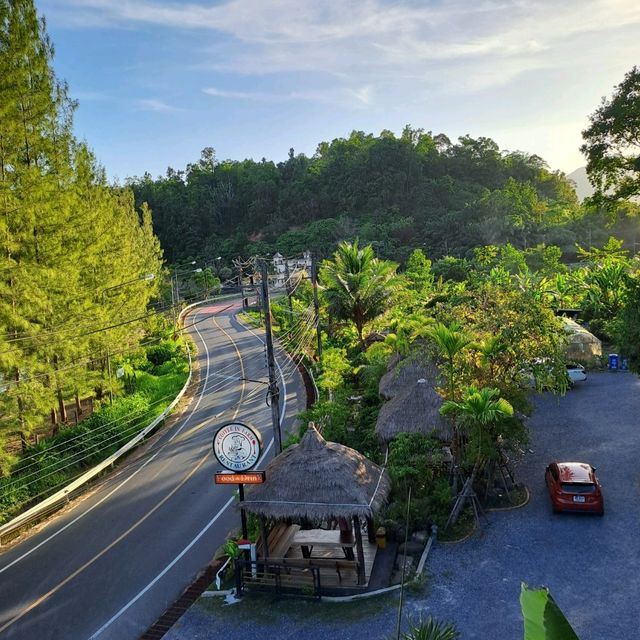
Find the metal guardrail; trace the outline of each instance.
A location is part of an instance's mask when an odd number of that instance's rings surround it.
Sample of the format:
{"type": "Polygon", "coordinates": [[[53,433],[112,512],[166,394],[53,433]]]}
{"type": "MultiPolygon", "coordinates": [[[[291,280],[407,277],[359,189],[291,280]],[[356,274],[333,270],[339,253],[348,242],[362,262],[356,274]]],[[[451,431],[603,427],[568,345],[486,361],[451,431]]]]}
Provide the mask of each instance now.
{"type": "MultiPolygon", "coordinates": [[[[106,459],[83,474],[65,487],[0,527],[0,547],[2,543],[2,537],[10,534],[54,512],[66,504],[73,497],[79,494],[84,485],[114,463],[122,456],[131,450],[164,420],[182,398],[192,379],[193,372],[191,354],[187,344],[187,351],[189,366],[189,374],[184,386],[169,406],[146,427],[131,440],[106,459]]],[[[199,305],[210,303],[217,299],[212,298],[190,304],[181,311],[178,317],[178,326],[182,321],[184,315],[193,308],[199,305]]]]}

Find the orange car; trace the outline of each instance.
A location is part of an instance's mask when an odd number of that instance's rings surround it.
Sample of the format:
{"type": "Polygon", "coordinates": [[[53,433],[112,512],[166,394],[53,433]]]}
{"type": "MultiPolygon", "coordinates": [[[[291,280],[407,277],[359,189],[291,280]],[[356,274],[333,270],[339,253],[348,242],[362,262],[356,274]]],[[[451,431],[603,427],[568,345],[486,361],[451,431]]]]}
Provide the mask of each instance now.
{"type": "Polygon", "coordinates": [[[604,515],[604,502],[600,483],[595,473],[595,468],[588,463],[576,462],[553,462],[546,468],[545,479],[552,503],[553,512],[570,511],[591,512],[600,515],[604,515]]]}

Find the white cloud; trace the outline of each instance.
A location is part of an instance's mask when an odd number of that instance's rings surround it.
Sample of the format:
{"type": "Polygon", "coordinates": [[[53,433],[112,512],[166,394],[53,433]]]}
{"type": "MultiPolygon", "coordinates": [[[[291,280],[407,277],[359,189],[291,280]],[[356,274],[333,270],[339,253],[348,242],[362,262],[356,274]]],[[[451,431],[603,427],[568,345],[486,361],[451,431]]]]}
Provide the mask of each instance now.
{"type": "Polygon", "coordinates": [[[213,87],[209,87],[202,90],[205,94],[226,99],[260,102],[284,102],[294,100],[332,104],[339,104],[353,108],[357,108],[371,104],[371,87],[363,86],[355,89],[343,88],[329,88],[325,90],[296,90],[284,93],[252,92],[226,90],[213,87]]]}
{"type": "Polygon", "coordinates": [[[169,105],[162,100],[150,98],[152,99],[140,99],[135,101],[136,108],[140,110],[162,113],[175,112],[183,111],[183,109],[169,105]]]}
{"type": "MultiPolygon", "coordinates": [[[[524,73],[573,63],[568,44],[588,37],[590,46],[599,51],[600,35],[640,24],[640,3],[635,0],[522,0],[451,0],[434,3],[416,0],[229,0],[214,4],[166,2],[158,0],[71,0],[76,21],[104,21],[104,25],[130,28],[139,25],[155,25],[178,30],[207,30],[216,34],[215,46],[195,56],[208,69],[251,75],[307,73],[331,78],[337,96],[352,104],[371,104],[374,96],[382,102],[413,88],[418,92],[435,88],[450,93],[469,93],[507,84],[524,73]]],[[[296,98],[316,89],[310,78],[307,86],[295,88],[295,95],[276,96],[239,92],[233,95],[216,94],[220,97],[266,101],[296,98]]],[[[620,47],[632,46],[640,54],[637,38],[628,46],[629,34],[620,47]]]]}
{"type": "Polygon", "coordinates": [[[202,92],[211,96],[239,100],[245,100],[261,102],[278,102],[286,99],[286,97],[275,94],[271,94],[262,92],[254,92],[234,91],[224,90],[213,87],[205,88],[202,92]]]}

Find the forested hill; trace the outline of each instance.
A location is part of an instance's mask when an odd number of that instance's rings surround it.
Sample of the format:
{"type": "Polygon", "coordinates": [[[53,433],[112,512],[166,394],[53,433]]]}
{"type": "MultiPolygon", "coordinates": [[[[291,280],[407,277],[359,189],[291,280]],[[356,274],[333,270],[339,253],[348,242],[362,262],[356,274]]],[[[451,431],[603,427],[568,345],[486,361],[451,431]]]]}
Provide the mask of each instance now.
{"type": "Polygon", "coordinates": [[[405,127],[400,138],[385,130],[378,136],[354,131],[349,138],[320,143],[313,158],[290,151],[287,161],[276,164],[270,161],[217,161],[213,148],[205,148],[199,161],[188,165],[185,171],[168,170],[165,177],[154,180],[149,175],[131,180],[138,206],[147,201],[151,208],[155,228],[169,261],[199,256],[210,259],[278,250],[286,256],[310,249],[323,257],[331,253],[338,240],[359,237],[363,243],[372,243],[379,256],[402,261],[412,247],[422,247],[432,257],[447,255],[463,256],[474,246],[509,242],[521,249],[542,243],[559,245],[567,255],[575,251],[575,242],[590,245],[612,234],[626,237],[633,222],[621,216],[615,230],[605,230],[605,215],[586,211],[579,205],[572,183],[561,172],[552,172],[539,156],[502,151],[492,139],[463,137],[453,144],[447,137],[405,127]]]}

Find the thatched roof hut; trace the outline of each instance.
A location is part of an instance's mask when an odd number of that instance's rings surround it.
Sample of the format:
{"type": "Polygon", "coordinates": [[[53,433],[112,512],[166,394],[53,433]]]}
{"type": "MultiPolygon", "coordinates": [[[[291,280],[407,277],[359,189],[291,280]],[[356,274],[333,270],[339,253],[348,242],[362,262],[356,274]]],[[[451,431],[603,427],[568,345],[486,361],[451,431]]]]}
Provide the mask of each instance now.
{"type": "Polygon", "coordinates": [[[436,437],[446,442],[451,440],[451,428],[440,412],[443,400],[436,391],[439,375],[438,367],[432,362],[420,362],[414,358],[402,360],[383,376],[379,384],[379,393],[388,400],[380,410],[376,426],[376,433],[382,441],[387,443],[403,432],[417,432],[427,434],[435,432],[436,437]]]}
{"type": "Polygon", "coordinates": [[[567,335],[567,342],[565,347],[565,351],[568,358],[578,360],[583,362],[600,358],[602,355],[602,342],[585,328],[570,318],[563,318],[563,326],[564,330],[567,335]]]}
{"type": "Polygon", "coordinates": [[[386,471],[355,450],[339,444],[326,441],[311,423],[300,443],[285,450],[266,466],[266,483],[249,488],[240,506],[249,512],[277,519],[291,518],[296,519],[327,520],[357,516],[371,518],[385,502],[390,490],[390,482],[386,471]]]}
{"type": "Polygon", "coordinates": [[[434,388],[438,384],[439,372],[437,365],[430,361],[420,361],[414,357],[402,359],[396,357],[391,359],[387,373],[383,375],[379,383],[379,392],[385,399],[389,400],[397,395],[406,391],[407,386],[410,386],[419,379],[425,379],[430,387],[434,388]]]}

